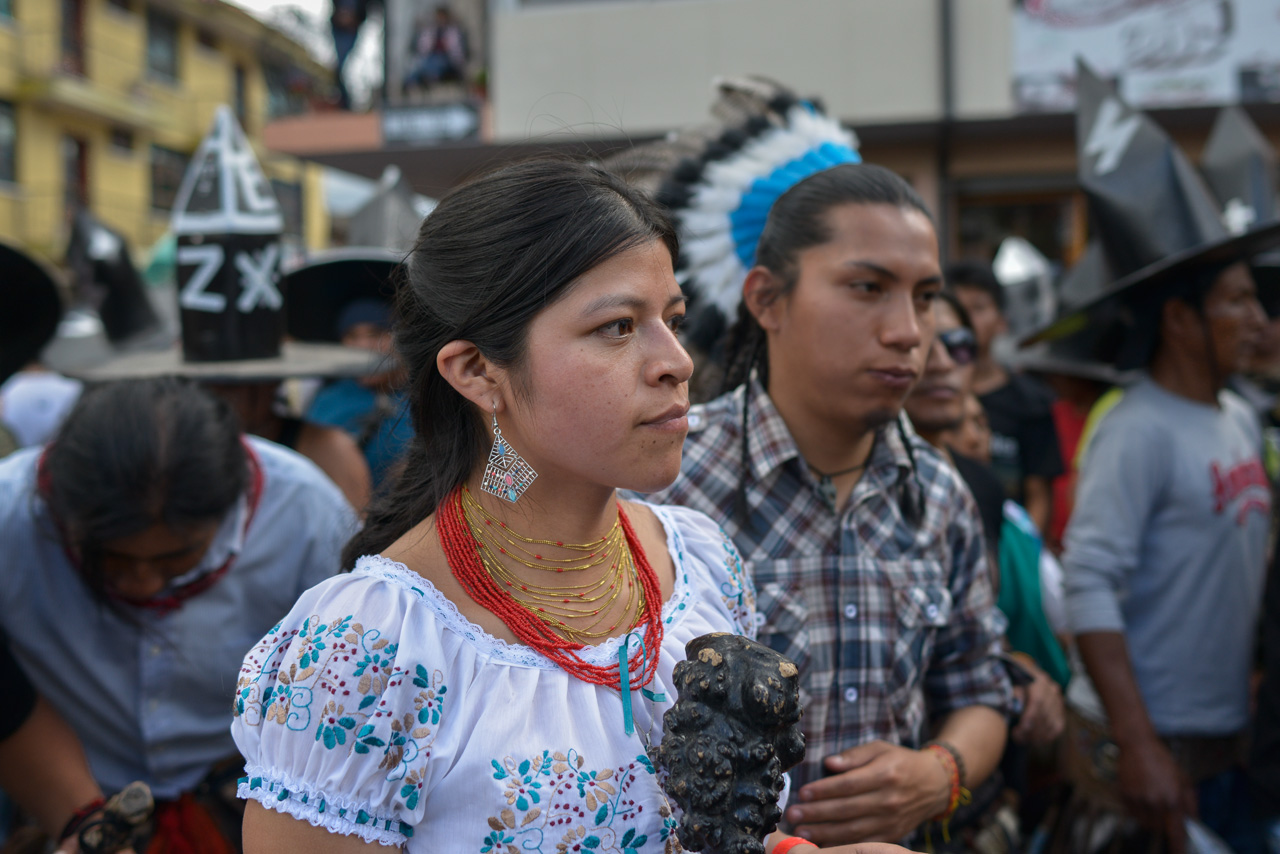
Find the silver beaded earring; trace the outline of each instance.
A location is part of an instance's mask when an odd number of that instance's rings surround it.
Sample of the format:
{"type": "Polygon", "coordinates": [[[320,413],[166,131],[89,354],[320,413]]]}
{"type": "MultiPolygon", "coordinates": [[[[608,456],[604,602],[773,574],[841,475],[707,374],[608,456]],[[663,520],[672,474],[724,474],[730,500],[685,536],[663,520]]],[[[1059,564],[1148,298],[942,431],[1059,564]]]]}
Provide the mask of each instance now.
{"type": "Polygon", "coordinates": [[[537,472],[505,440],[498,425],[495,404],[492,418],[493,444],[481,485],[482,490],[515,504],[537,477],[537,472]]]}

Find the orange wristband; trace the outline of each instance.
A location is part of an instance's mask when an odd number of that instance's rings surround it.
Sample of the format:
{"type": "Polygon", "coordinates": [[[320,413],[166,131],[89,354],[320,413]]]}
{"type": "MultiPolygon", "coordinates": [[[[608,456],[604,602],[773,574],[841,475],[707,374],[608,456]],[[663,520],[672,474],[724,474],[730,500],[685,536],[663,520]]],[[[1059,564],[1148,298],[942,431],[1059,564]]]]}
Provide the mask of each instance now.
{"type": "Polygon", "coordinates": [[[786,854],[793,848],[802,844],[813,844],[803,838],[795,836],[790,836],[783,839],[774,847],[771,854],[786,854]]]}

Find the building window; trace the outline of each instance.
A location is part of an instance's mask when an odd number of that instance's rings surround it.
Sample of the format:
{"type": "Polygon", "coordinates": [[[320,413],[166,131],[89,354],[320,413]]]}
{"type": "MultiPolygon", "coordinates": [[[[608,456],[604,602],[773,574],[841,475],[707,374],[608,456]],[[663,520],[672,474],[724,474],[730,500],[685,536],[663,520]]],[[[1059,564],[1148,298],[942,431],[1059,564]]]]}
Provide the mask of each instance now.
{"type": "Polygon", "coordinates": [[[110,142],[112,149],[120,153],[132,154],[134,146],[134,136],[132,131],[122,128],[113,128],[110,133],[110,142]]]}
{"type": "Polygon", "coordinates": [[[147,66],[150,74],[161,79],[173,81],[178,80],[178,23],[174,17],[154,9],[147,9],[147,66]]]}
{"type": "Polygon", "coordinates": [[[14,16],[14,0],[0,0],[0,19],[12,19],[14,16]]]}
{"type": "Polygon", "coordinates": [[[273,179],[269,182],[281,209],[283,218],[283,234],[302,237],[302,213],[303,203],[302,188],[300,183],[273,179]]]}
{"type": "Polygon", "coordinates": [[[217,51],[218,47],[218,41],[216,36],[211,30],[201,27],[196,30],[196,39],[198,44],[202,47],[211,51],[217,51]]]}
{"type": "Polygon", "coordinates": [[[64,180],[64,203],[68,223],[77,211],[89,207],[88,145],[85,140],[71,136],[64,136],[62,145],[64,180]]]}
{"type": "Polygon", "coordinates": [[[263,71],[267,93],[267,108],[268,118],[273,119],[290,114],[289,71],[283,67],[273,64],[264,64],[263,71]]]}
{"type": "Polygon", "coordinates": [[[15,111],[12,104],[0,100],[0,181],[11,182],[16,182],[16,154],[17,132],[15,111]]]}
{"type": "Polygon", "coordinates": [[[84,0],[61,0],[61,65],[63,70],[69,73],[82,76],[85,71],[84,16],[84,0]]]}
{"type": "Polygon", "coordinates": [[[249,126],[247,83],[247,69],[242,65],[234,65],[233,76],[234,108],[235,114],[241,126],[247,130],[249,126]]]}
{"type": "Polygon", "coordinates": [[[1005,237],[1017,236],[1027,240],[1053,264],[1070,266],[1083,250],[1084,238],[1079,207],[1081,200],[1074,191],[1057,192],[1007,193],[996,195],[960,193],[957,198],[958,213],[957,232],[959,257],[990,262],[1005,237]]]}
{"type": "Polygon", "coordinates": [[[151,145],[151,204],[153,209],[164,211],[172,210],[181,183],[190,159],[189,155],[156,145],[151,145]]]}

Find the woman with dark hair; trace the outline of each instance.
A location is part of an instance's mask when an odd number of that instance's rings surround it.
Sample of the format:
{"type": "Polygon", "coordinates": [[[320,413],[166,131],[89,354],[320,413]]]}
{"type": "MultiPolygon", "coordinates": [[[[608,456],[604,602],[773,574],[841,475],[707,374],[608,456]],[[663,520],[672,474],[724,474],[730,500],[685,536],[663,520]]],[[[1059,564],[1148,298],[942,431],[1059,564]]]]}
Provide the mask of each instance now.
{"type": "MultiPolygon", "coordinates": [[[[674,820],[647,752],[662,736],[662,714],[675,699],[671,673],[688,640],[711,631],[755,633],[754,593],[731,544],[713,522],[695,511],[618,500],[617,488],[652,491],[668,484],[679,470],[691,363],[676,337],[685,304],[671,267],[677,244],[671,224],[653,203],[601,168],[554,161],[511,166],[455,190],[425,219],[398,298],[397,351],[408,375],[415,439],[394,489],[370,509],[366,528],[349,544],[344,563],[354,570],[311,589],[246,658],[238,686],[234,735],[247,760],[246,850],[357,850],[372,842],[413,851],[675,851],[674,820]]],[[[772,836],[769,850],[813,850],[772,836]]]]}
{"type": "Polygon", "coordinates": [[[312,463],[271,443],[243,436],[230,407],[188,381],[165,377],[115,382],[88,389],[49,446],[18,452],[0,463],[0,536],[9,564],[0,577],[0,624],[16,658],[44,698],[65,718],[82,741],[95,777],[107,795],[138,779],[147,783],[160,803],[156,831],[163,836],[204,836],[204,830],[193,830],[191,792],[209,783],[212,769],[235,753],[227,728],[226,696],[245,650],[285,612],[301,591],[336,571],[340,543],[355,529],[354,515],[338,491],[312,463]]]}

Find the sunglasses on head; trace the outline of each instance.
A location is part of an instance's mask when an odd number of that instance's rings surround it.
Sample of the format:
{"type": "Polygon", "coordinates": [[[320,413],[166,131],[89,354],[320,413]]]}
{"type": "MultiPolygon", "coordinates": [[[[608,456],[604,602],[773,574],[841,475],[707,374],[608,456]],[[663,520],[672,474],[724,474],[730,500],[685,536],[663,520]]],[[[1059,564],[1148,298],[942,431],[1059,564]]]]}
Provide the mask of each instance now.
{"type": "Polygon", "coordinates": [[[976,359],[976,338],[973,331],[965,327],[957,327],[937,333],[939,340],[946,349],[950,357],[956,364],[961,366],[970,364],[976,359]]]}

